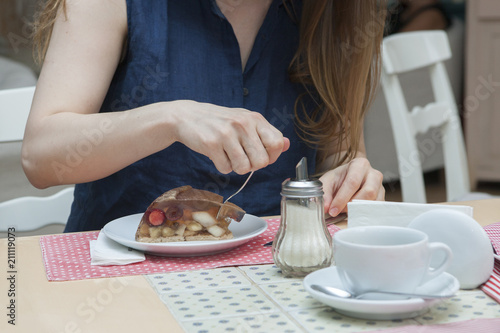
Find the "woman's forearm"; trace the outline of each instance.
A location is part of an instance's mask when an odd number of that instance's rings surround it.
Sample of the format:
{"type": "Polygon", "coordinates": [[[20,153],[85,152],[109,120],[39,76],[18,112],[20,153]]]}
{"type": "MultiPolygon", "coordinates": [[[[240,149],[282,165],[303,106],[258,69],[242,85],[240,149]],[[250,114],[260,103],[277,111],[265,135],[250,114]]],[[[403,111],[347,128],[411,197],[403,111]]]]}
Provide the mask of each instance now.
{"type": "Polygon", "coordinates": [[[27,129],[25,138],[23,142],[22,157],[23,167],[28,178],[34,186],[41,188],[62,184],[71,184],[91,181],[105,177],[144,157],[163,149],[175,141],[174,132],[176,102],[166,102],[153,104],[143,107],[127,111],[106,113],[86,114],[67,112],[59,112],[43,118],[27,129]]]}
{"type": "Polygon", "coordinates": [[[281,153],[289,148],[289,141],[259,113],[239,108],[230,108],[188,100],[178,100],[152,104],[139,108],[121,112],[102,113],[36,112],[33,120],[29,120],[23,146],[23,166],[30,181],[34,186],[42,188],[54,185],[86,182],[100,179],[118,171],[136,161],[161,150],[176,142],[180,142],[188,148],[209,158],[220,172],[225,173],[234,172],[242,174],[265,167],[275,162],[281,153]],[[48,114],[43,117],[36,114],[48,114]]]}

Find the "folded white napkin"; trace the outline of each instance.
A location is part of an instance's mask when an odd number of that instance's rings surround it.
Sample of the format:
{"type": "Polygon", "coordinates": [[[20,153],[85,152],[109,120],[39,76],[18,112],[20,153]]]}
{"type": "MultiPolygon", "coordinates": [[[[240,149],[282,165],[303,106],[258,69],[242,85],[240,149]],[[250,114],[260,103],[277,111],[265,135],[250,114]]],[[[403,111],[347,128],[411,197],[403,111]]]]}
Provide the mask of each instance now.
{"type": "Polygon", "coordinates": [[[99,265],[103,266],[114,265],[124,265],[144,261],[145,257],[144,253],[131,249],[116,242],[109,238],[102,232],[100,232],[97,240],[90,240],[90,245],[91,265],[99,265]]]}
{"type": "Polygon", "coordinates": [[[419,215],[430,210],[437,209],[450,209],[462,212],[472,217],[473,213],[473,208],[469,206],[457,205],[429,204],[408,203],[398,202],[359,200],[354,200],[348,203],[348,227],[377,225],[396,226],[407,227],[412,220],[419,215]]]}

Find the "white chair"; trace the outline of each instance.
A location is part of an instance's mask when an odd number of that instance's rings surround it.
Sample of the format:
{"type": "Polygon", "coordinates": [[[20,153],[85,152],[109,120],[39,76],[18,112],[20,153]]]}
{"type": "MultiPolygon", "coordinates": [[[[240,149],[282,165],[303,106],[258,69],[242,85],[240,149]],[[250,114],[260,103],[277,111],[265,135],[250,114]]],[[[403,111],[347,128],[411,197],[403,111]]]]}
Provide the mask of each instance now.
{"type": "Polygon", "coordinates": [[[421,157],[442,143],[444,161],[447,201],[471,200],[490,197],[490,195],[479,193],[471,194],[466,152],[459,114],[445,67],[443,62],[451,57],[451,53],[447,35],[443,30],[400,33],[384,38],[382,54],[382,88],[387,104],[398,157],[398,163],[403,201],[407,202],[426,203],[426,197],[425,186],[421,163],[421,157]],[[398,78],[399,74],[412,71],[421,68],[428,68],[435,100],[429,104],[408,109],[404,94],[398,78]],[[417,142],[417,135],[428,132],[431,128],[438,128],[441,135],[437,136],[426,142],[417,142]]]}
{"type": "MultiPolygon", "coordinates": [[[[60,224],[65,225],[69,215],[71,204],[73,200],[73,187],[68,187],[51,196],[43,197],[37,197],[29,196],[17,198],[0,203],[0,232],[4,232],[10,227],[14,227],[18,232],[32,231],[50,224],[60,224]]],[[[22,141],[26,124],[30,109],[35,89],[34,87],[0,90],[0,143],[4,143],[18,141],[22,141]]]]}
{"type": "Polygon", "coordinates": [[[24,132],[34,94],[35,88],[34,86],[0,90],[0,143],[16,141],[23,141],[24,132]]]}

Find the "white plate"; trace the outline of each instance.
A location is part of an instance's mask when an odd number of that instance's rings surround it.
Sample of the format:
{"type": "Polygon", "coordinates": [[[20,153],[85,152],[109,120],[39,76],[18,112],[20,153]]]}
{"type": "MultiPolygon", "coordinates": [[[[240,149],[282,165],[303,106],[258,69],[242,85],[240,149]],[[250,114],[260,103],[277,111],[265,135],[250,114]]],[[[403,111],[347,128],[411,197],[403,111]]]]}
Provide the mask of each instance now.
{"type": "MultiPolygon", "coordinates": [[[[471,217],[462,213],[446,209],[437,209],[422,214],[416,217],[409,225],[409,227],[422,231],[428,235],[430,242],[441,242],[449,246],[453,254],[452,262],[446,271],[456,277],[460,284],[460,289],[473,289],[477,287],[488,280],[492,272],[494,264],[493,249],[490,239],[484,229],[471,217]]],[[[432,266],[437,266],[443,260],[444,256],[438,255],[432,261],[432,266]]]]}
{"type": "MultiPolygon", "coordinates": [[[[343,288],[342,283],[338,274],[336,267],[329,267],[313,272],[306,276],[303,283],[306,290],[317,300],[332,307],[339,313],[352,317],[373,320],[393,320],[410,318],[418,316],[426,312],[429,307],[442,300],[438,299],[426,299],[416,298],[400,300],[368,300],[346,299],[327,295],[321,292],[312,289],[310,286],[314,284],[343,288]]],[[[415,293],[435,295],[445,295],[454,294],[459,288],[458,280],[449,273],[444,273],[416,289],[415,293]]]]}
{"type": "Polygon", "coordinates": [[[160,243],[147,243],[135,241],[135,235],[143,213],[118,218],[106,224],[102,230],[106,236],[123,245],[137,250],[156,255],[181,257],[186,256],[198,256],[209,255],[224,252],[235,248],[247,242],[263,233],[267,228],[267,221],[247,213],[240,222],[233,222],[229,225],[229,229],[233,234],[234,239],[214,241],[194,241],[182,242],[160,243]]]}

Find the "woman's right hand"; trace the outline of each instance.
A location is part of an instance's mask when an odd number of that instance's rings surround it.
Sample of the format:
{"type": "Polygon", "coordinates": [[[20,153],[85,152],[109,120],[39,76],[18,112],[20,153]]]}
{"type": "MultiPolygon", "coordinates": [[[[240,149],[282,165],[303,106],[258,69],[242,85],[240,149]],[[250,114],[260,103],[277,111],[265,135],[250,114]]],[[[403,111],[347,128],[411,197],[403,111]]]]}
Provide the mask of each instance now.
{"type": "Polygon", "coordinates": [[[175,107],[172,108],[172,117],[176,119],[175,134],[175,140],[182,143],[191,149],[210,158],[218,170],[222,173],[228,173],[233,171],[239,174],[245,174],[253,170],[261,169],[275,162],[282,152],[288,150],[290,143],[288,138],[283,137],[282,133],[269,123],[260,113],[238,108],[228,108],[206,103],[201,103],[183,100],[175,102],[179,110],[175,107]]]}

